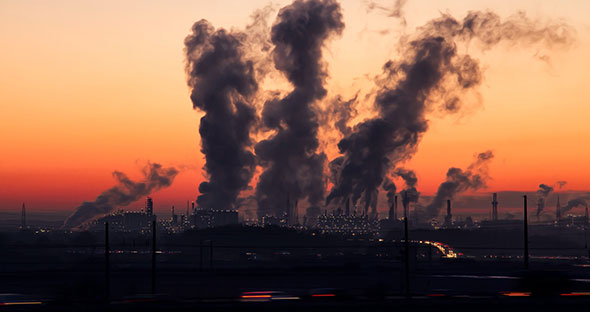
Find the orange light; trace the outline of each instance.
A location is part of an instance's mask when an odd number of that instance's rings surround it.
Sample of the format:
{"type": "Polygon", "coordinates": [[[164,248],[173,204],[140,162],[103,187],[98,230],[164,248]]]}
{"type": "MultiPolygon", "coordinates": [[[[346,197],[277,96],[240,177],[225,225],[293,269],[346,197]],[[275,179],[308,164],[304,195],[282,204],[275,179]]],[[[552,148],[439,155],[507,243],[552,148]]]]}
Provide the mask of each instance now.
{"type": "Polygon", "coordinates": [[[39,301],[31,301],[29,302],[10,302],[0,303],[0,305],[39,305],[43,303],[39,301]]]}
{"type": "Polygon", "coordinates": [[[530,296],[531,293],[529,292],[503,292],[502,295],[512,297],[526,297],[530,296]]]}
{"type": "Polygon", "coordinates": [[[312,297],[335,297],[335,294],[313,294],[312,297]]]}
{"type": "Polygon", "coordinates": [[[246,299],[263,298],[271,298],[271,295],[242,295],[241,298],[246,299]]]}

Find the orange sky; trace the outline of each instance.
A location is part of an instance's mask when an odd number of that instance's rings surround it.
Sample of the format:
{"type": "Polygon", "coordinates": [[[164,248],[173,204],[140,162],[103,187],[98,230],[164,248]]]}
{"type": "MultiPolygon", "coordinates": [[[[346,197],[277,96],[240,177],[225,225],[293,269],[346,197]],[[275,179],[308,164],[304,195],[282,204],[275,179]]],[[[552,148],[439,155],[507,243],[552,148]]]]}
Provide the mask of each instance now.
{"type": "MultiPolygon", "coordinates": [[[[145,162],[150,161],[184,168],[172,186],[155,194],[156,209],[166,209],[173,204],[184,207],[186,200],[197,197],[196,187],[203,178],[198,132],[199,114],[192,109],[183,66],[183,40],[194,22],[205,17],[217,27],[240,28],[249,23],[249,14],[269,1],[124,1],[89,2],[57,0],[53,1],[0,1],[0,166],[0,210],[16,210],[24,200],[32,210],[72,210],[83,200],[92,200],[103,190],[113,185],[112,170],[119,170],[136,177],[145,162]]],[[[342,1],[346,28],[342,37],[331,42],[325,53],[331,77],[328,81],[329,97],[339,94],[349,95],[359,88],[370,88],[362,77],[377,74],[385,61],[396,56],[396,43],[401,33],[410,33],[418,26],[445,11],[459,18],[469,9],[492,9],[505,17],[521,9],[538,19],[561,18],[576,28],[576,43],[567,50],[519,49],[501,45],[484,54],[475,52],[485,69],[485,79],[480,89],[483,102],[461,118],[431,116],[430,129],[424,137],[415,156],[406,166],[417,171],[420,191],[433,194],[449,166],[467,167],[475,153],[490,149],[497,155],[490,167],[492,178],[488,190],[534,190],[539,183],[553,183],[558,180],[568,180],[567,189],[588,190],[590,185],[584,174],[590,171],[590,148],[586,144],[590,129],[587,125],[590,82],[586,75],[590,65],[590,26],[585,16],[590,10],[589,1],[410,1],[405,8],[407,24],[405,28],[398,21],[377,12],[368,13],[362,1],[342,1]],[[534,55],[539,52],[551,57],[551,64],[540,61],[534,55]],[[391,30],[385,35],[379,33],[383,29],[391,30]]],[[[289,1],[279,1],[279,6],[289,1]]]]}

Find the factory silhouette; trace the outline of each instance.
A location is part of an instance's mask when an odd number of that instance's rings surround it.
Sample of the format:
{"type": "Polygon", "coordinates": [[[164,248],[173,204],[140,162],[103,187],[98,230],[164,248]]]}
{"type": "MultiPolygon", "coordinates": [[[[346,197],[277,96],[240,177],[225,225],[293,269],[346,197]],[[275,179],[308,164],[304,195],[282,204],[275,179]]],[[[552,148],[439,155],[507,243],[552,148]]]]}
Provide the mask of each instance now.
{"type": "MultiPolygon", "coordinates": [[[[469,11],[461,20],[444,13],[399,39],[397,59],[382,60],[381,74],[368,76],[372,87],[349,98],[328,89],[329,71],[323,51],[345,31],[344,14],[337,0],[296,0],[279,10],[270,28],[259,11],[244,29],[217,28],[205,19],[196,19],[184,41],[185,75],[193,109],[202,114],[199,124],[200,148],[205,160],[203,181],[194,185],[198,195],[181,206],[159,207],[157,192],[172,185],[181,168],[148,162],[137,181],[118,171],[112,172],[117,184],[101,192],[95,199],[81,202],[65,220],[49,225],[33,218],[32,208],[23,203],[20,216],[0,237],[0,279],[0,308],[5,305],[36,306],[50,310],[172,310],[350,310],[423,310],[434,305],[443,310],[494,310],[517,307],[578,309],[590,299],[590,255],[587,239],[589,220],[586,194],[575,194],[563,205],[554,187],[562,187],[566,181],[540,185],[535,194],[536,213],[528,210],[530,193],[518,193],[519,213],[504,211],[502,192],[485,195],[485,213],[472,209],[477,216],[456,212],[456,205],[467,194],[483,194],[491,177],[489,165],[495,157],[492,149],[477,153],[467,167],[450,167],[433,195],[420,194],[415,168],[406,168],[429,128],[429,114],[436,110],[442,117],[464,113],[469,98],[478,98],[485,71],[472,50],[485,51],[504,44],[516,49],[548,50],[568,47],[573,40],[571,26],[562,21],[529,19],[523,12],[504,19],[492,11],[469,11]],[[286,90],[265,89],[268,77],[282,77],[286,90]],[[547,204],[552,193],[556,197],[555,218],[547,204]],[[386,213],[379,214],[379,198],[387,202],[386,213]],[[370,101],[371,112],[361,112],[363,101],[370,101]],[[326,132],[338,139],[331,141],[321,137],[326,132]],[[328,156],[329,148],[337,148],[336,155],[328,156]],[[133,211],[132,206],[145,200],[145,204],[133,211]],[[586,208],[583,214],[573,214],[580,207],[586,208]]],[[[390,17],[402,20],[404,1],[396,1],[390,17]]]]}

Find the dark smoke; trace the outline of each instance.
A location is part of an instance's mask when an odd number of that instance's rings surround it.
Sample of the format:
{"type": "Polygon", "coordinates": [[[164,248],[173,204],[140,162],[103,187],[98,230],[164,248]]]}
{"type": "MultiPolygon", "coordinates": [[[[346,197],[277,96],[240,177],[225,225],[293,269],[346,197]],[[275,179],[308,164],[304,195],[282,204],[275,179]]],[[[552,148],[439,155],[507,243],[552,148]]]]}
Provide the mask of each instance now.
{"type": "Polygon", "coordinates": [[[539,190],[537,190],[538,199],[537,206],[537,211],[536,216],[539,216],[542,212],[544,208],[546,200],[549,194],[554,190],[553,187],[544,184],[540,184],[539,186],[539,190]]]}
{"type": "Polygon", "coordinates": [[[419,199],[420,194],[417,190],[416,186],[418,180],[414,171],[402,168],[399,168],[394,171],[394,174],[402,178],[406,186],[403,191],[405,193],[404,197],[407,203],[417,203],[419,199]]]}
{"type": "MultiPolygon", "coordinates": [[[[463,21],[459,21],[448,15],[432,20],[406,41],[400,41],[402,59],[398,61],[388,61],[383,67],[383,78],[377,81],[378,88],[374,104],[379,117],[367,120],[357,125],[352,133],[341,140],[338,145],[341,156],[333,160],[330,166],[335,184],[327,198],[327,202],[337,198],[341,199],[350,195],[354,199],[370,197],[381,184],[386,173],[398,163],[411,157],[415,152],[422,136],[428,130],[427,112],[437,110],[449,113],[460,112],[462,105],[462,98],[465,93],[472,92],[481,84],[482,76],[479,61],[466,54],[460,55],[457,50],[457,43],[477,42],[485,49],[504,41],[513,44],[529,45],[539,43],[549,46],[556,44],[569,44],[571,31],[567,25],[559,24],[539,25],[520,14],[502,23],[498,15],[490,12],[470,12],[463,21]]],[[[439,211],[432,211],[431,215],[439,211]]]]}
{"type": "Polygon", "coordinates": [[[113,172],[113,177],[118,180],[118,185],[111,188],[103,192],[92,202],[84,201],[81,205],[76,208],[75,212],[66,219],[62,228],[74,228],[79,226],[88,221],[111,212],[116,208],[128,205],[153,192],[171,185],[178,172],[174,167],[164,168],[159,164],[155,163],[149,163],[142,171],[144,178],[142,182],[135,182],[130,179],[123,173],[117,171],[113,172]]]}
{"type": "Polygon", "coordinates": [[[483,153],[478,154],[476,161],[473,163],[464,171],[462,169],[453,167],[448,169],[447,174],[446,181],[440,184],[436,194],[432,201],[429,205],[417,207],[416,212],[417,216],[420,221],[427,221],[438,217],[440,211],[444,206],[445,200],[452,199],[459,193],[469,190],[477,190],[486,187],[486,182],[488,178],[487,168],[487,164],[493,157],[491,150],[483,153]]]}
{"type": "Polygon", "coordinates": [[[557,181],[556,184],[558,185],[559,189],[562,189],[567,183],[567,181],[561,180],[559,181],[557,181]]]}
{"type": "Polygon", "coordinates": [[[358,98],[358,94],[352,98],[347,100],[343,100],[339,95],[331,104],[332,113],[327,115],[336,120],[334,122],[334,127],[342,134],[346,136],[350,134],[352,130],[347,124],[350,119],[356,116],[357,112],[354,106],[358,98]]]}
{"type": "Polygon", "coordinates": [[[386,194],[389,206],[393,205],[396,192],[396,186],[389,178],[385,177],[384,180],[382,187],[386,194]]]}
{"type": "Polygon", "coordinates": [[[207,209],[234,209],[240,191],[246,189],[253,175],[256,163],[254,155],[249,149],[251,145],[250,130],[256,119],[256,113],[251,101],[258,87],[252,62],[244,59],[242,41],[246,39],[244,34],[229,32],[223,29],[215,30],[205,19],[195,23],[192,28],[192,34],[185,39],[186,67],[193,108],[201,110],[205,113],[200,122],[199,132],[201,136],[201,151],[205,155],[206,163],[204,167],[208,175],[209,181],[202,182],[199,186],[198,206],[207,209]]]}
{"type": "Polygon", "coordinates": [[[560,209],[561,215],[564,216],[566,212],[567,212],[572,209],[579,206],[587,206],[587,201],[586,203],[587,198],[578,198],[568,201],[568,204],[560,209]]]}
{"type": "Polygon", "coordinates": [[[266,102],[262,114],[262,121],[265,128],[277,131],[271,137],[256,144],[255,150],[264,171],[260,176],[256,191],[259,215],[271,214],[280,215],[285,209],[285,201],[287,197],[296,200],[307,198],[310,205],[315,206],[324,198],[323,171],[326,155],[317,152],[319,142],[317,137],[318,125],[315,102],[327,95],[323,85],[327,76],[322,58],[322,49],[327,39],[342,32],[344,26],[339,4],[332,0],[299,0],[280,10],[278,18],[271,31],[271,40],[275,47],[272,52],[275,67],[284,74],[293,86],[293,91],[283,98],[275,98],[266,102]]]}

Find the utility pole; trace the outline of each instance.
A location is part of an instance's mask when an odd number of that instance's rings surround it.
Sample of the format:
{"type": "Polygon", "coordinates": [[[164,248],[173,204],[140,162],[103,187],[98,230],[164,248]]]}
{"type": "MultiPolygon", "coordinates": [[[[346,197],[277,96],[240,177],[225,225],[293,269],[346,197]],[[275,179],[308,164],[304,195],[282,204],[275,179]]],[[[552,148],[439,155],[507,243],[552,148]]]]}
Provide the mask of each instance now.
{"type": "Polygon", "coordinates": [[[410,292],[409,261],[409,244],[408,221],[408,201],[407,190],[403,194],[402,202],[404,210],[404,237],[405,243],[404,241],[405,246],[404,250],[405,280],[405,289],[406,297],[410,299],[410,292]]]}
{"type": "Polygon", "coordinates": [[[210,267],[212,270],[213,266],[213,242],[214,241],[210,240],[210,267]]]}
{"type": "Polygon", "coordinates": [[[199,244],[199,253],[200,261],[199,268],[201,272],[203,269],[204,256],[203,253],[204,250],[203,245],[203,240],[201,240],[199,244]]]}
{"type": "Polygon", "coordinates": [[[105,272],[106,290],[105,288],[106,296],[106,302],[109,303],[110,301],[110,253],[109,232],[109,226],[108,222],[105,222],[105,272]]]}
{"type": "Polygon", "coordinates": [[[152,287],[151,291],[153,295],[154,294],[156,293],[156,222],[154,219],[152,222],[152,270],[151,268],[152,287]]]}
{"type": "Polygon", "coordinates": [[[524,261],[525,269],[529,269],[529,249],[528,242],[528,223],[527,202],[527,195],[523,195],[524,201],[524,251],[524,261]]]}

